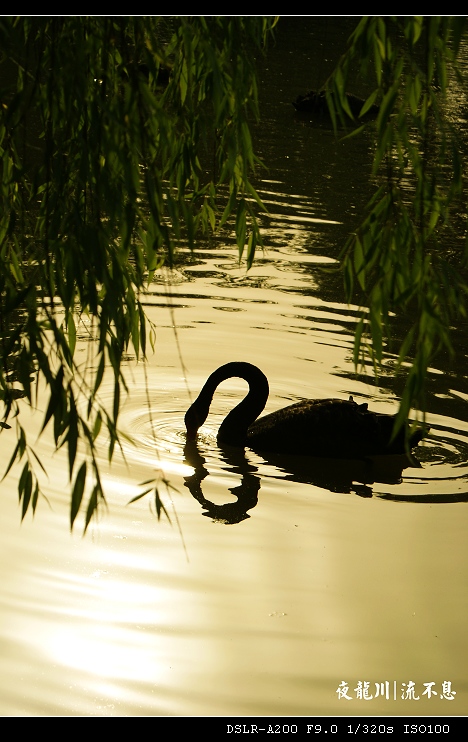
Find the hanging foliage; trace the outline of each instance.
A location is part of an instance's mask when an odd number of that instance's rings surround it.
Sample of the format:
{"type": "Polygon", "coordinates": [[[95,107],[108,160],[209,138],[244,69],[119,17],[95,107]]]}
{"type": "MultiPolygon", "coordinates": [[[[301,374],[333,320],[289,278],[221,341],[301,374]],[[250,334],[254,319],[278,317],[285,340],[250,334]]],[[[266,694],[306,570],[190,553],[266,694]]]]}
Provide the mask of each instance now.
{"type": "MultiPolygon", "coordinates": [[[[348,241],[342,256],[346,291],[350,301],[360,294],[365,309],[356,332],[354,359],[357,366],[370,354],[377,374],[382,365],[385,344],[391,340],[400,318],[414,318],[396,348],[396,371],[405,365],[406,382],[399,413],[398,424],[406,419],[412,406],[425,410],[425,393],[428,368],[440,349],[453,353],[450,328],[455,317],[465,317],[468,291],[467,272],[467,243],[454,237],[461,232],[453,222],[466,212],[466,145],[456,119],[447,115],[447,98],[466,95],[466,83],[456,63],[467,29],[466,19],[461,17],[367,17],[361,19],[349,40],[348,49],[327,83],[327,97],[335,125],[346,123],[352,115],[347,105],[346,90],[350,75],[358,67],[364,71],[366,84],[373,86],[361,112],[361,116],[374,104],[379,103],[372,174],[375,189],[363,221],[348,241]]],[[[358,135],[360,128],[349,134],[358,135]]]]}
{"type": "Polygon", "coordinates": [[[148,328],[140,296],[162,263],[171,265],[179,242],[192,246],[199,231],[212,231],[234,216],[240,255],[248,243],[250,263],[259,237],[254,208],[262,204],[249,179],[256,162],[248,126],[258,113],[254,61],[275,23],[275,18],[65,17],[0,18],[1,59],[0,64],[0,394],[3,404],[3,431],[14,425],[18,442],[6,471],[22,459],[24,463],[18,486],[23,515],[36,507],[40,491],[36,470],[39,465],[21,420],[25,402],[34,407],[37,387],[44,383],[48,401],[42,429],[52,429],[56,447],[66,446],[72,493],[70,515],[72,526],[87,493],[85,527],[105,497],[94,448],[102,427],[108,432],[110,460],[119,441],[118,425],[121,391],[126,386],[121,363],[129,348],[139,357],[146,354],[148,328]],[[84,369],[75,359],[76,336],[86,328],[97,341],[96,357],[84,369]],[[106,368],[114,375],[114,394],[110,411],[99,404],[98,394],[106,368]],[[84,413],[77,400],[83,392],[89,401],[84,413]]]}

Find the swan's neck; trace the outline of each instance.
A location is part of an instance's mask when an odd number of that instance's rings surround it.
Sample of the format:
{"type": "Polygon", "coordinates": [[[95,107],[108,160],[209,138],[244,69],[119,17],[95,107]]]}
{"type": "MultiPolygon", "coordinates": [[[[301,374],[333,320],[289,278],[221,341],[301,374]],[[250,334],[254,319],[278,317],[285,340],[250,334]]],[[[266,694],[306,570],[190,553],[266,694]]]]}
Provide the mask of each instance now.
{"type": "Polygon", "coordinates": [[[245,446],[247,433],[249,427],[263,410],[268,399],[269,389],[267,378],[260,370],[251,364],[242,362],[233,362],[224,365],[211,374],[197,398],[187,412],[185,418],[188,440],[195,438],[199,427],[205,422],[215,390],[222,381],[232,377],[239,377],[247,381],[249,385],[249,391],[246,397],[227,416],[219,428],[217,439],[219,443],[237,446],[245,446]]]}

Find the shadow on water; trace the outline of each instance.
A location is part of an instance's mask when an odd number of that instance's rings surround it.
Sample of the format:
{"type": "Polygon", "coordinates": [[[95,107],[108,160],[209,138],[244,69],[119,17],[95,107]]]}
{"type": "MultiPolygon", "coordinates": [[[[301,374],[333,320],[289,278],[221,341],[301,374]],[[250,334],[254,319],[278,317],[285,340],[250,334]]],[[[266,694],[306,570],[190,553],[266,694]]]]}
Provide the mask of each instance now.
{"type": "Polygon", "coordinates": [[[242,477],[241,484],[228,490],[237,498],[236,502],[218,505],[205,498],[202,491],[201,483],[210,474],[205,466],[206,460],[200,451],[195,441],[188,441],[184,447],[185,462],[194,468],[194,474],[184,478],[185,485],[193,496],[204,509],[204,515],[218,522],[229,524],[238,523],[250,517],[247,513],[258,504],[258,495],[261,485],[259,476],[254,476],[258,469],[247,461],[243,449],[231,447],[220,447],[221,459],[227,463],[230,471],[242,477]]]}
{"type": "MultiPolygon", "coordinates": [[[[374,497],[373,485],[377,483],[395,485],[401,484],[403,471],[408,468],[421,469],[421,465],[414,455],[407,454],[367,457],[360,459],[335,459],[277,454],[262,453],[261,456],[265,463],[275,468],[279,473],[268,476],[286,481],[312,485],[335,493],[354,494],[365,498],[374,497]]],[[[193,474],[184,478],[185,485],[204,510],[203,515],[225,524],[237,524],[250,517],[247,513],[258,504],[258,494],[261,487],[261,477],[258,467],[248,461],[244,449],[227,446],[218,446],[220,460],[226,464],[225,471],[241,476],[241,484],[227,490],[237,498],[235,502],[218,505],[206,498],[203,493],[202,482],[211,474],[206,466],[206,460],[196,441],[188,441],[184,448],[185,463],[194,468],[193,474]]],[[[468,502],[468,494],[459,494],[450,496],[426,495],[404,495],[378,494],[383,499],[413,502],[468,502]]]]}

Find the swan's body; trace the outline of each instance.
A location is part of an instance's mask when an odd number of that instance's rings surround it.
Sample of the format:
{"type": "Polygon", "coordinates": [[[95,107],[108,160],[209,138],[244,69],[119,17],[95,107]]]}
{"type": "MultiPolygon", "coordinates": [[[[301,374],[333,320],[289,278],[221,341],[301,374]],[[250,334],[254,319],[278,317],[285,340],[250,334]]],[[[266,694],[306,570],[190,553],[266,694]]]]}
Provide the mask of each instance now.
{"type": "Polygon", "coordinates": [[[267,378],[257,367],[245,362],[233,362],[224,365],[211,374],[197,398],[185,415],[188,440],[194,440],[200,427],[205,422],[215,390],[222,381],[231,377],[241,377],[249,383],[249,393],[227,416],[219,428],[217,443],[242,447],[246,446],[261,451],[323,457],[350,458],[404,453],[418,444],[425,433],[421,428],[406,439],[406,431],[403,427],[392,441],[395,417],[369,411],[366,403],[358,404],[350,397],[348,401],[339,399],[307,400],[289,406],[258,419],[268,399],[269,389],[267,378]]]}

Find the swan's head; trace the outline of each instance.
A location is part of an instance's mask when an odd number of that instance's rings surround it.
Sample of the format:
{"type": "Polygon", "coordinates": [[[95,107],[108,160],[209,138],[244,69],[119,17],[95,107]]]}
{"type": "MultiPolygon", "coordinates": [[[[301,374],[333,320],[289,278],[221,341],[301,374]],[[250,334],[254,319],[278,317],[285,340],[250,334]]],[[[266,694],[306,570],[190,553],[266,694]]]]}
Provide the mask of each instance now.
{"type": "Polygon", "coordinates": [[[184,418],[186,429],[186,441],[192,441],[196,439],[198,430],[205,420],[206,416],[202,420],[195,404],[195,402],[187,411],[184,418]]]}

